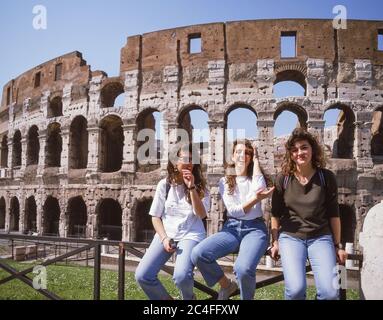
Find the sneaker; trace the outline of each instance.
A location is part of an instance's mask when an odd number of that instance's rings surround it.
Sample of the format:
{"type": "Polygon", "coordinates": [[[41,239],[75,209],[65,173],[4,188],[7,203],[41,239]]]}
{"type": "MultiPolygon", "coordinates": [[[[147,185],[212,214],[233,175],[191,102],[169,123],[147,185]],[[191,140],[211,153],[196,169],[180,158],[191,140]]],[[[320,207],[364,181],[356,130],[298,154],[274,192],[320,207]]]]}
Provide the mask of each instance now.
{"type": "Polygon", "coordinates": [[[221,288],[218,294],[218,296],[217,300],[228,300],[231,295],[238,289],[238,286],[236,282],[232,280],[230,280],[230,285],[226,288],[221,288]]]}

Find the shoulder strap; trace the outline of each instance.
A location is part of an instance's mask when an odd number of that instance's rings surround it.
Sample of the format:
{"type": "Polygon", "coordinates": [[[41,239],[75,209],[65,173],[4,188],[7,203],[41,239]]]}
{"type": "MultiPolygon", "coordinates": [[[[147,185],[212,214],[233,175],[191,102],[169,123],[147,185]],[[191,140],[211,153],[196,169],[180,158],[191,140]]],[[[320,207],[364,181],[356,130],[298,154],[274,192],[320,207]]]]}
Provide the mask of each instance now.
{"type": "Polygon", "coordinates": [[[283,190],[286,190],[290,179],[290,175],[286,175],[288,176],[284,176],[283,186],[283,190]]]}
{"type": "Polygon", "coordinates": [[[321,183],[322,188],[323,187],[326,187],[326,182],[323,170],[321,169],[319,169],[319,175],[321,183]]]}

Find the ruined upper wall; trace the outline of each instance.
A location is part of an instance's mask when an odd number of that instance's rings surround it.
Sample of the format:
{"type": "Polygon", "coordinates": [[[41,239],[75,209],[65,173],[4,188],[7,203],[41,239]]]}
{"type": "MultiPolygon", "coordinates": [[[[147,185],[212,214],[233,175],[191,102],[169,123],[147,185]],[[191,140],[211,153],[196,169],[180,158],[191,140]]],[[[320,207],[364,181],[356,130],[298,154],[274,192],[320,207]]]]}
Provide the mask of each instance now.
{"type": "Polygon", "coordinates": [[[205,83],[207,79],[207,61],[225,60],[227,64],[255,63],[259,59],[273,59],[276,65],[287,62],[304,64],[308,58],[317,59],[322,59],[327,63],[354,63],[354,59],[369,59],[373,65],[383,65],[383,51],[377,51],[378,30],[383,30],[383,21],[367,21],[347,20],[347,30],[339,29],[333,29],[333,20],[289,19],[280,20],[262,20],[207,24],[164,30],[137,36],[129,37],[126,45],[121,51],[121,60],[120,69],[121,73],[139,69],[142,73],[142,87],[154,89],[161,86],[163,78],[163,69],[167,66],[176,66],[182,69],[183,85],[205,83]],[[296,32],[296,58],[281,58],[280,54],[281,50],[280,37],[283,32],[296,32]],[[190,36],[200,34],[202,41],[202,53],[190,54],[188,42],[190,36]]]}
{"type": "Polygon", "coordinates": [[[22,105],[23,101],[28,98],[32,100],[30,105],[38,104],[43,92],[49,91],[54,95],[62,95],[65,84],[72,84],[71,92],[74,99],[78,96],[86,95],[86,91],[90,78],[90,66],[87,65],[80,52],[75,51],[71,53],[58,57],[33,68],[7,83],[3,89],[1,105],[1,110],[4,111],[10,104],[14,103],[18,106],[22,105]],[[56,75],[56,66],[61,64],[60,76],[59,79],[55,79],[56,75]],[[40,80],[38,85],[35,84],[37,74],[40,74],[40,80]]]}

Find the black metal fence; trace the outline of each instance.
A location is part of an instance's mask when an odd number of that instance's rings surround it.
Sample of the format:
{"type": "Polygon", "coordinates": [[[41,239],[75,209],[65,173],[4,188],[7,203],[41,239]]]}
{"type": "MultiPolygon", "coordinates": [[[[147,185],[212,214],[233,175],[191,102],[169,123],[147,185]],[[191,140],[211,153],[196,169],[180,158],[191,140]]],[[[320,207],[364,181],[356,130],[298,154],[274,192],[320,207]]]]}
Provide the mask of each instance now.
{"type": "MultiPolygon", "coordinates": [[[[93,300],[100,300],[101,276],[101,250],[102,246],[110,246],[118,248],[118,300],[125,300],[125,272],[126,254],[128,253],[140,259],[144,256],[143,250],[149,247],[148,243],[105,240],[82,239],[76,238],[66,238],[43,236],[34,236],[10,234],[4,234],[0,233],[0,239],[4,239],[10,241],[13,260],[15,258],[14,249],[16,243],[21,241],[25,243],[31,243],[37,248],[33,251],[37,260],[40,256],[39,251],[42,257],[48,256],[48,258],[38,264],[44,266],[48,266],[60,261],[67,261],[71,257],[77,257],[73,261],[85,260],[87,266],[89,258],[93,260],[94,275],[93,286],[93,300]],[[80,256],[85,253],[85,257],[80,256]]],[[[5,263],[4,259],[0,259],[0,267],[11,275],[0,280],[0,285],[4,284],[14,279],[18,279],[33,288],[33,280],[27,276],[34,269],[32,267],[19,271],[5,263]]],[[[261,281],[257,281],[257,289],[264,287],[283,281],[283,273],[261,281]]],[[[209,295],[209,299],[217,299],[219,293],[197,281],[194,281],[194,287],[209,295]]],[[[46,289],[34,289],[49,299],[56,300],[62,299],[54,293],[46,289]]],[[[361,270],[363,259],[362,255],[349,254],[347,259],[359,261],[359,271],[361,270]]],[[[165,265],[161,269],[165,272],[171,275],[173,274],[173,267],[165,265]]],[[[346,300],[346,290],[340,288],[340,299],[346,300]]],[[[306,266],[306,272],[310,272],[312,267],[306,266]]],[[[238,289],[233,295],[240,294],[238,289]]]]}

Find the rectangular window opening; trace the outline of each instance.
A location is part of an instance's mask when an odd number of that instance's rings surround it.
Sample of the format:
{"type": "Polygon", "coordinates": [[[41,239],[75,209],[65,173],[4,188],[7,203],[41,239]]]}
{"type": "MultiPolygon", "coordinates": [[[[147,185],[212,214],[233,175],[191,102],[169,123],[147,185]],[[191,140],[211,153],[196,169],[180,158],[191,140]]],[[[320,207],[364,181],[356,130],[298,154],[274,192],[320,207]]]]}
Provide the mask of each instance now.
{"type": "Polygon", "coordinates": [[[189,44],[189,54],[201,53],[202,51],[202,41],[201,34],[192,34],[188,36],[189,44]]]}
{"type": "Polygon", "coordinates": [[[36,88],[40,86],[41,78],[41,72],[39,72],[35,74],[34,84],[34,88],[36,88]]]}
{"type": "Polygon", "coordinates": [[[58,63],[60,64],[56,64],[55,69],[55,81],[61,80],[62,78],[62,63],[58,63]]]}
{"type": "Polygon", "coordinates": [[[379,51],[383,51],[383,29],[379,29],[381,30],[378,30],[378,49],[379,51]]]}
{"type": "Polygon", "coordinates": [[[7,88],[6,99],[6,104],[9,105],[10,105],[11,99],[11,88],[9,87],[7,88]]]}
{"type": "Polygon", "coordinates": [[[289,58],[296,57],[296,33],[295,31],[291,31],[289,32],[282,32],[281,35],[281,42],[280,40],[281,46],[281,58],[289,58]]]}

